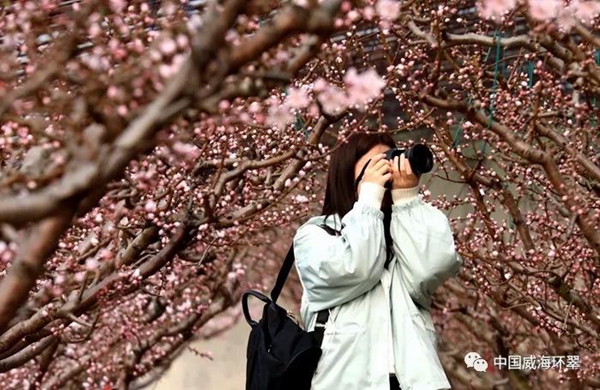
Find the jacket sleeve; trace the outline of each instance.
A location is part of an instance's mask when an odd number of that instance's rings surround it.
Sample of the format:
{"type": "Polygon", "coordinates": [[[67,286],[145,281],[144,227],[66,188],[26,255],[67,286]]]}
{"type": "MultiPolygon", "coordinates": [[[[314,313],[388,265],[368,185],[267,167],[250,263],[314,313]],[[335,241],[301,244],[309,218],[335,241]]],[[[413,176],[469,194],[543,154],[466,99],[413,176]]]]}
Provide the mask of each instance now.
{"type": "Polygon", "coordinates": [[[322,228],[313,224],[305,224],[299,228],[294,238],[294,251],[298,273],[312,311],[318,311],[336,306],[352,300],[373,288],[380,280],[382,276],[386,257],[385,241],[383,231],[383,212],[368,204],[357,201],[352,208],[341,220],[345,226],[341,231],[341,236],[330,235],[322,228]]]}
{"type": "Polygon", "coordinates": [[[409,196],[400,200],[398,196],[393,197],[392,214],[390,232],[393,239],[393,248],[399,263],[401,277],[414,301],[427,310],[430,309],[432,296],[436,289],[448,279],[457,275],[464,261],[456,251],[453,235],[447,217],[440,210],[425,202],[417,196],[415,191],[414,196],[409,196]]]}

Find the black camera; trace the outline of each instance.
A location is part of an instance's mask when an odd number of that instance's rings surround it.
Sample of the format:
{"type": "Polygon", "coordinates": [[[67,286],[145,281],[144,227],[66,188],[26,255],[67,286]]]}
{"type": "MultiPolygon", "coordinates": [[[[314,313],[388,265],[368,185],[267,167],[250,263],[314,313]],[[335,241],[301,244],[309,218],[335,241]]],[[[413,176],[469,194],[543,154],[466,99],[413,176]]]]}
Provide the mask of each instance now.
{"type": "MultiPolygon", "coordinates": [[[[396,148],[390,148],[385,154],[385,159],[392,161],[396,156],[400,157],[404,152],[404,156],[410,163],[410,167],[415,175],[420,178],[422,174],[429,172],[433,167],[433,154],[429,148],[422,144],[416,144],[407,150],[396,148]]],[[[392,185],[392,179],[385,184],[385,188],[391,189],[392,185]]],[[[398,160],[398,169],[400,169],[400,160],[398,160]]]]}
{"type": "MultiPolygon", "coordinates": [[[[393,147],[387,150],[384,158],[391,161],[397,156],[399,156],[404,153],[410,164],[413,173],[419,178],[424,173],[430,172],[433,168],[434,160],[433,154],[427,146],[423,144],[417,144],[406,150],[393,147]]],[[[370,161],[362,167],[362,169],[354,184],[354,188],[356,189],[370,161]]],[[[392,179],[385,184],[385,188],[390,189],[392,185],[392,179]]]]}
{"type": "Polygon", "coordinates": [[[410,164],[412,170],[415,175],[419,176],[425,173],[430,172],[433,167],[434,159],[433,154],[427,146],[423,144],[417,144],[407,150],[396,148],[390,148],[386,153],[385,159],[392,160],[397,156],[399,156],[404,153],[410,164]]]}
{"type": "MultiPolygon", "coordinates": [[[[397,156],[404,154],[406,158],[409,162],[413,173],[419,178],[424,173],[430,172],[433,167],[434,159],[433,154],[427,146],[423,144],[416,144],[407,150],[398,148],[391,148],[386,152],[385,159],[392,161],[397,156]]],[[[392,183],[390,179],[385,185],[386,188],[390,189],[392,183]]]]}

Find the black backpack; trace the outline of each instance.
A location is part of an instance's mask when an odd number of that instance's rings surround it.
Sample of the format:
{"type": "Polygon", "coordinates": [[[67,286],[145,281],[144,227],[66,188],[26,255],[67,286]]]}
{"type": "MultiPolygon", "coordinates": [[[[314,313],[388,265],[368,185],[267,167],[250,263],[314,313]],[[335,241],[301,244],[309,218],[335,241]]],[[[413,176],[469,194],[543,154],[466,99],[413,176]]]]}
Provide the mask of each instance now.
{"type": "MultiPolygon", "coordinates": [[[[242,305],[245,318],[251,327],[247,349],[246,390],[309,390],[317,365],[322,353],[321,346],[324,334],[325,325],[329,316],[329,311],[325,309],[317,313],[317,321],[314,331],[308,332],[301,328],[298,322],[291,312],[276,304],[278,298],[294,262],[293,243],[281,268],[274,288],[271,292],[271,299],[260,292],[255,290],[247,290],[242,297],[242,305]],[[249,296],[254,296],[265,303],[261,319],[257,322],[250,317],[248,302],[249,296]]],[[[340,235],[339,232],[324,224],[320,226],[330,234],[340,235]]]]}

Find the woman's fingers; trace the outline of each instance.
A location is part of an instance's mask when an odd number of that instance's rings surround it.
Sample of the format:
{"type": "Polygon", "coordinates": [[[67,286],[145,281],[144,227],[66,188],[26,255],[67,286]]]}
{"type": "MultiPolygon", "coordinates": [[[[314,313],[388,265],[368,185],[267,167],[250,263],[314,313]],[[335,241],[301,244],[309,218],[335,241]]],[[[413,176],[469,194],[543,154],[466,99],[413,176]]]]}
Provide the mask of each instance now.
{"type": "Polygon", "coordinates": [[[385,153],[381,153],[376,155],[372,158],[373,162],[377,162],[381,160],[385,157],[385,153]]]}
{"type": "Polygon", "coordinates": [[[380,160],[373,164],[373,166],[367,167],[367,171],[377,172],[377,173],[381,174],[388,170],[389,168],[389,162],[386,160],[380,160]]]}
{"type": "Polygon", "coordinates": [[[367,162],[367,166],[366,170],[372,169],[376,169],[378,165],[380,165],[382,161],[384,162],[387,160],[382,160],[384,156],[383,154],[378,154],[373,157],[367,162]]]}
{"type": "Polygon", "coordinates": [[[403,174],[405,176],[411,176],[413,173],[409,160],[406,158],[404,154],[403,153],[400,157],[400,170],[403,174]]]}
{"type": "Polygon", "coordinates": [[[404,160],[404,163],[407,176],[408,175],[412,175],[413,173],[409,160],[403,154],[402,156],[404,160]]]}
{"type": "Polygon", "coordinates": [[[390,165],[390,161],[383,159],[384,155],[375,155],[370,161],[370,163],[365,170],[363,181],[374,182],[382,186],[386,184],[392,178],[392,174],[390,165]]]}
{"type": "Polygon", "coordinates": [[[377,169],[382,166],[384,166],[388,164],[387,160],[382,159],[380,160],[379,160],[373,164],[373,168],[376,169],[377,169]]]}
{"type": "Polygon", "coordinates": [[[384,168],[389,169],[390,167],[390,165],[388,161],[386,160],[381,160],[375,167],[375,169],[379,169],[384,168]]]}

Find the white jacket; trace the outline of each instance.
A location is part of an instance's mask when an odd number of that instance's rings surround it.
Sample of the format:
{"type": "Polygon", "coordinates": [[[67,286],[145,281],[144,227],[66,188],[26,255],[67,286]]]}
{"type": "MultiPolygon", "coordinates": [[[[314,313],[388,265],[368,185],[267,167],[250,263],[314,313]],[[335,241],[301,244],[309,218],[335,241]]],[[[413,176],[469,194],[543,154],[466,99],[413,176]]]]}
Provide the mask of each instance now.
{"type": "Polygon", "coordinates": [[[429,311],[432,293],[448,278],[456,276],[463,262],[457,253],[447,217],[439,210],[418,197],[418,188],[392,191],[394,201],[390,232],[394,241],[394,257],[388,271],[384,268],[386,253],[382,212],[380,206],[385,188],[373,183],[362,183],[359,199],[341,221],[338,215],[330,216],[325,223],[324,216],[313,217],[299,228],[294,238],[294,251],[297,269],[304,290],[301,307],[301,315],[306,331],[314,330],[317,311],[330,308],[330,316],[326,326],[322,347],[323,353],[312,381],[311,390],[389,390],[388,347],[393,349],[395,373],[403,390],[425,390],[446,389],[451,388],[437,354],[437,336],[429,311]],[[338,230],[342,227],[341,236],[332,236],[318,225],[324,223],[338,230]],[[390,319],[393,341],[389,340],[390,319]]]}

